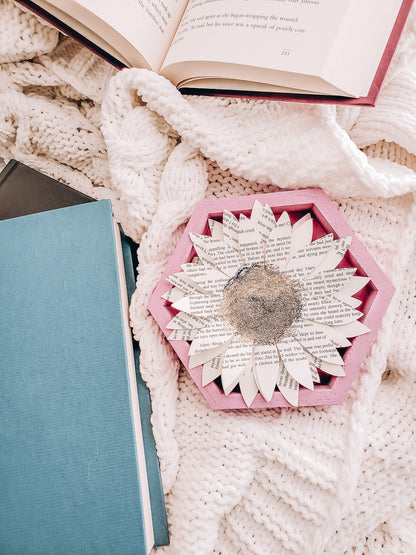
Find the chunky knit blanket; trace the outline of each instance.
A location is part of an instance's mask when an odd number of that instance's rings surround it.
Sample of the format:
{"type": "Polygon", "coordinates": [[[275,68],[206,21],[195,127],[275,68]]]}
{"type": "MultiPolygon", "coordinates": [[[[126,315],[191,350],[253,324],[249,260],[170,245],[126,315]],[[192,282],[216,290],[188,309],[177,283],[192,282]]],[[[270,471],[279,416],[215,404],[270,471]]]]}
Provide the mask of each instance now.
{"type": "Polygon", "coordinates": [[[416,229],[416,14],[413,10],[375,108],[341,107],[251,100],[181,96],[167,81],[145,70],[116,70],[9,0],[0,0],[0,157],[17,159],[94,197],[111,198],[116,218],[138,244],[139,274],[131,309],[131,326],[142,348],[141,372],[151,391],[153,410],[152,421],[160,459],[172,544],[156,551],[173,554],[375,554],[416,554],[416,332],[415,247],[416,229]],[[194,207],[200,199],[317,186],[321,186],[337,203],[341,212],[393,282],[397,290],[374,343],[347,398],[341,406],[294,409],[212,411],[171,350],[145,306],[194,207]]]}

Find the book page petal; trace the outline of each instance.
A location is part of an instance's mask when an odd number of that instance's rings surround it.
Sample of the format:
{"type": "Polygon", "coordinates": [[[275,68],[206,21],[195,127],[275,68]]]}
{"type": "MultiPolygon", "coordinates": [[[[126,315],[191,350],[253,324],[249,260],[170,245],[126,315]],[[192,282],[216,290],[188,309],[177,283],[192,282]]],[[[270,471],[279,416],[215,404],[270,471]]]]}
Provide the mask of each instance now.
{"type": "Polygon", "coordinates": [[[215,319],[208,320],[207,325],[197,331],[197,334],[192,343],[189,350],[189,355],[191,356],[200,352],[212,349],[220,345],[225,343],[234,336],[235,332],[225,327],[224,322],[221,318],[215,319]]]}
{"type": "Polygon", "coordinates": [[[227,397],[237,385],[242,377],[244,375],[251,370],[251,364],[245,368],[241,370],[240,368],[235,366],[230,368],[226,371],[222,370],[221,377],[224,393],[227,397]]]}
{"type": "Polygon", "coordinates": [[[169,341],[178,340],[189,341],[193,340],[196,335],[198,331],[199,330],[193,329],[194,330],[176,329],[178,330],[173,330],[168,337],[169,341]]]}
{"type": "Polygon", "coordinates": [[[355,268],[334,268],[336,269],[322,271],[313,277],[307,279],[302,282],[303,289],[308,296],[315,297],[325,296],[339,290],[349,282],[356,270],[355,268]]]}
{"type": "Polygon", "coordinates": [[[282,235],[282,228],[276,227],[273,229],[265,244],[265,261],[266,265],[282,270],[285,266],[288,258],[292,240],[291,236],[290,225],[289,226],[289,230],[286,235],[282,235]]]}
{"type": "Polygon", "coordinates": [[[220,355],[213,358],[207,362],[203,365],[202,374],[202,387],[213,381],[221,375],[222,361],[223,355],[220,355]]]}
{"type": "Polygon", "coordinates": [[[240,377],[245,372],[252,367],[253,348],[252,345],[242,341],[239,338],[235,337],[225,353],[223,358],[221,378],[224,392],[227,396],[237,384],[240,377]]]}
{"type": "Polygon", "coordinates": [[[276,222],[276,226],[279,230],[279,236],[283,237],[284,236],[292,235],[292,228],[289,215],[287,211],[283,211],[280,215],[276,222]]]}
{"type": "Polygon", "coordinates": [[[197,264],[184,264],[182,267],[195,283],[199,285],[204,291],[214,294],[220,294],[224,288],[230,277],[216,269],[197,264]]]}
{"type": "Polygon", "coordinates": [[[296,339],[292,336],[288,336],[277,342],[277,348],[281,359],[286,369],[292,377],[305,387],[309,389],[313,389],[313,383],[311,375],[307,356],[304,350],[296,339]]]}
{"type": "Polygon", "coordinates": [[[280,359],[275,346],[273,345],[254,345],[254,367],[255,379],[258,385],[260,392],[266,401],[270,401],[274,392],[279,373],[280,363],[280,359]]]}
{"type": "Polygon", "coordinates": [[[186,295],[185,291],[177,287],[172,287],[162,295],[161,294],[161,298],[170,302],[173,303],[178,300],[182,298],[186,295]]]}
{"type": "Polygon", "coordinates": [[[324,257],[328,251],[333,240],[333,234],[328,234],[313,242],[299,250],[287,264],[285,270],[286,273],[295,279],[304,279],[314,270],[324,257]]]}
{"type": "Polygon", "coordinates": [[[345,377],[345,372],[343,366],[329,363],[322,361],[317,357],[311,356],[310,360],[317,368],[330,375],[338,377],[345,377]]]}
{"type": "Polygon", "coordinates": [[[313,298],[308,298],[304,299],[304,305],[302,309],[302,319],[311,320],[334,326],[343,325],[358,319],[362,316],[362,313],[354,309],[349,305],[329,295],[327,297],[313,298]]]}
{"type": "Polygon", "coordinates": [[[203,292],[202,288],[189,277],[184,271],[169,275],[166,279],[173,285],[183,290],[186,294],[190,294],[201,293],[203,292]]]}
{"type": "Polygon", "coordinates": [[[239,245],[240,253],[244,261],[247,265],[256,264],[264,264],[264,256],[261,236],[254,228],[254,226],[250,220],[246,218],[241,218],[239,223],[240,227],[239,234],[239,245]]]}
{"type": "Polygon", "coordinates": [[[243,370],[247,367],[252,360],[253,350],[252,344],[241,340],[238,336],[235,336],[231,342],[224,357],[223,364],[223,368],[226,372],[230,368],[236,366],[243,370]]]}
{"type": "Polygon", "coordinates": [[[253,369],[250,369],[241,376],[239,380],[240,391],[246,405],[250,407],[254,400],[258,392],[258,386],[254,376],[253,369]]]}
{"type": "Polygon", "coordinates": [[[223,241],[223,225],[222,223],[212,219],[208,219],[208,223],[210,231],[212,237],[218,240],[223,241]]]}
{"type": "Polygon", "coordinates": [[[336,268],[343,258],[347,251],[351,243],[352,237],[347,237],[345,238],[341,238],[333,241],[326,255],[315,269],[312,275],[315,275],[319,272],[336,268]]]}
{"type": "Polygon", "coordinates": [[[343,360],[333,343],[327,337],[326,333],[312,322],[305,320],[300,320],[293,325],[292,326],[291,332],[305,350],[322,360],[335,364],[343,365],[343,360]]]}
{"type": "Polygon", "coordinates": [[[293,325],[293,327],[297,326],[299,322],[306,322],[310,325],[317,330],[321,330],[325,334],[327,341],[331,341],[335,347],[340,348],[347,347],[351,345],[351,343],[342,332],[337,329],[337,327],[332,326],[318,322],[309,320],[305,320],[301,319],[293,325]]]}
{"type": "Polygon", "coordinates": [[[293,224],[292,229],[295,230],[309,220],[311,220],[311,214],[308,212],[293,224]]]}
{"type": "Polygon", "coordinates": [[[364,287],[365,287],[370,280],[370,278],[362,276],[353,276],[350,281],[341,288],[340,291],[342,294],[351,296],[355,294],[360,291],[364,287]]]}
{"type": "Polygon", "coordinates": [[[210,237],[192,233],[189,235],[199,256],[203,254],[213,259],[217,268],[229,276],[233,276],[243,265],[243,261],[238,251],[231,247],[223,241],[219,241],[210,237]]]}
{"type": "Polygon", "coordinates": [[[225,352],[232,340],[230,340],[224,344],[214,348],[208,351],[204,351],[190,356],[188,365],[190,369],[191,369],[204,364],[225,352]]]}
{"type": "Polygon", "coordinates": [[[280,365],[279,376],[277,382],[278,389],[286,400],[293,406],[298,407],[299,387],[299,382],[292,378],[286,369],[282,361],[280,365]]]}
{"type": "Polygon", "coordinates": [[[349,305],[353,308],[357,308],[362,304],[361,300],[354,297],[347,296],[339,292],[336,292],[332,295],[336,298],[349,305]]]}
{"type": "Polygon", "coordinates": [[[309,362],[311,373],[312,379],[314,383],[320,383],[320,377],[318,371],[318,370],[314,364],[310,361],[309,362]]]}
{"type": "Polygon", "coordinates": [[[223,214],[223,241],[236,250],[240,249],[239,248],[239,242],[238,238],[239,228],[239,224],[238,219],[230,212],[224,209],[223,214]]]}
{"type": "Polygon", "coordinates": [[[263,205],[257,200],[256,199],[253,205],[250,217],[250,220],[254,227],[256,225],[259,219],[263,209],[263,205]]]}
{"type": "Polygon", "coordinates": [[[342,325],[335,326],[335,329],[347,337],[350,338],[356,337],[362,335],[371,331],[368,327],[361,322],[357,320],[342,325]]]}
{"type": "Polygon", "coordinates": [[[292,241],[288,257],[289,261],[299,250],[303,248],[307,245],[311,243],[313,234],[313,221],[310,214],[306,214],[302,219],[293,225],[292,230],[292,241]]]}
{"type": "Polygon", "coordinates": [[[206,319],[202,318],[191,315],[184,312],[180,312],[174,316],[166,326],[167,329],[197,329],[203,327],[206,323],[206,319]]]}
{"type": "Polygon", "coordinates": [[[212,318],[217,316],[219,307],[221,306],[222,301],[222,297],[206,294],[194,294],[196,295],[185,296],[172,304],[173,308],[187,313],[206,318],[212,318]]]}
{"type": "Polygon", "coordinates": [[[274,215],[269,205],[265,204],[262,209],[256,224],[255,229],[259,234],[262,240],[263,244],[268,238],[271,234],[272,230],[276,228],[276,220],[274,215]]]}

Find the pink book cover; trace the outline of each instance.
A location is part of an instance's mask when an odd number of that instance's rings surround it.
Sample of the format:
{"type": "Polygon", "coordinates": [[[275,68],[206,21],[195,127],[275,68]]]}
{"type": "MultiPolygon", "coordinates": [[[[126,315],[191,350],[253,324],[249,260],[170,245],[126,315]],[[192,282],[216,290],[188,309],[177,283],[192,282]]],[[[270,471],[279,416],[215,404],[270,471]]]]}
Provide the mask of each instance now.
{"type": "MultiPolygon", "coordinates": [[[[231,97],[243,97],[284,101],[329,104],[343,104],[363,106],[374,106],[389,66],[414,0],[403,0],[402,4],[372,83],[368,95],[364,97],[354,98],[337,96],[296,93],[277,93],[207,89],[181,88],[180,91],[185,94],[231,97]]],[[[118,69],[126,68],[124,64],[87,39],[78,32],[67,25],[30,0],[16,0],[23,5],[50,23],[62,32],[76,40],[118,69]]]]}

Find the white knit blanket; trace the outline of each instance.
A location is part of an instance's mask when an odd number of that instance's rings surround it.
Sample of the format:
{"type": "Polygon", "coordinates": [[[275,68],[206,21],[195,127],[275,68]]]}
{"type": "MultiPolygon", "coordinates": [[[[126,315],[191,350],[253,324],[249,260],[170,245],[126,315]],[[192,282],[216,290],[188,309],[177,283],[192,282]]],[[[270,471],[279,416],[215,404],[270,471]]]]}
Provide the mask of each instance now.
{"type": "Polygon", "coordinates": [[[126,232],[140,244],[137,288],[131,307],[131,324],[142,349],[141,370],[152,394],[154,432],[161,464],[172,544],[156,551],[174,554],[322,554],[416,554],[416,332],[415,250],[416,228],[416,67],[416,10],[412,13],[375,108],[340,107],[248,100],[181,96],[168,82],[144,70],[117,71],[8,0],[0,0],[0,155],[6,160],[14,157],[97,198],[111,198],[116,216],[126,232]],[[320,185],[338,204],[339,209],[398,289],[375,341],[348,396],[342,406],[310,408],[213,412],[183,369],[146,309],[147,301],[196,203],[205,196],[228,196],[320,185]]]}

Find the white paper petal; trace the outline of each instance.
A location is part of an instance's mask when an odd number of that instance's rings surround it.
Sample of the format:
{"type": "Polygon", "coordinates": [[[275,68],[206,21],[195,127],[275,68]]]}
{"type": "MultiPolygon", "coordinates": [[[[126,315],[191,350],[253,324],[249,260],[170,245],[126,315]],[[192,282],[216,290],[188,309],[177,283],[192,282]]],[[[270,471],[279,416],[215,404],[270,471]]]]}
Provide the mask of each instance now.
{"type": "Polygon", "coordinates": [[[267,204],[262,207],[262,210],[256,224],[255,228],[257,232],[258,232],[262,239],[263,243],[267,240],[270,235],[272,230],[276,228],[276,220],[274,215],[269,205],[267,204]]]}
{"type": "Polygon", "coordinates": [[[327,374],[339,377],[345,377],[345,372],[343,366],[329,363],[322,361],[317,358],[312,356],[310,359],[315,366],[327,374]]]}
{"type": "Polygon", "coordinates": [[[352,237],[347,237],[345,238],[341,238],[333,241],[328,252],[316,268],[313,274],[314,276],[319,272],[336,268],[343,258],[349,247],[351,243],[352,237]]]}
{"type": "Polygon", "coordinates": [[[314,277],[303,281],[302,284],[303,289],[308,296],[316,297],[325,296],[341,289],[352,277],[356,270],[355,268],[337,268],[330,270],[326,270],[318,274],[314,277]]]}
{"type": "Polygon", "coordinates": [[[333,343],[327,337],[326,333],[321,329],[315,326],[313,322],[305,320],[299,320],[292,326],[291,331],[292,335],[297,339],[303,348],[316,357],[329,363],[343,365],[343,360],[333,343]]]}
{"type": "Polygon", "coordinates": [[[221,294],[230,277],[213,268],[206,268],[205,266],[194,264],[184,264],[182,266],[185,271],[191,278],[197,284],[205,291],[214,294],[221,294]]]}
{"type": "Polygon", "coordinates": [[[197,294],[184,297],[175,302],[172,306],[176,309],[187,313],[206,318],[213,318],[218,314],[218,310],[222,302],[222,297],[206,294],[197,294]]]}
{"type": "Polygon", "coordinates": [[[352,307],[354,308],[358,308],[362,303],[362,301],[361,300],[354,297],[347,296],[339,292],[336,292],[332,295],[336,298],[348,304],[352,307]]]}
{"type": "Polygon", "coordinates": [[[222,223],[212,219],[208,219],[208,223],[211,234],[212,237],[221,241],[223,240],[223,225],[222,223]]]}
{"type": "Polygon", "coordinates": [[[210,319],[205,326],[197,331],[197,334],[190,347],[189,352],[190,356],[200,352],[212,349],[220,345],[225,343],[235,335],[234,331],[226,328],[222,319],[210,319]]]}
{"type": "Polygon", "coordinates": [[[271,400],[279,374],[280,360],[276,347],[273,345],[254,345],[254,367],[255,379],[258,385],[260,392],[268,403],[271,400]]]}
{"type": "Polygon", "coordinates": [[[186,294],[190,294],[201,293],[203,292],[201,288],[184,272],[178,272],[170,275],[166,278],[168,282],[177,287],[183,290],[186,294]]]}
{"type": "Polygon", "coordinates": [[[333,234],[328,234],[311,243],[298,251],[288,263],[284,271],[297,279],[302,279],[309,275],[317,266],[327,253],[333,240],[333,234]]]}
{"type": "Polygon", "coordinates": [[[288,229],[287,226],[276,226],[272,231],[269,238],[266,240],[265,247],[265,261],[266,265],[282,270],[285,266],[288,258],[292,240],[291,238],[290,223],[288,229]],[[286,235],[281,234],[286,231],[286,235]]]}
{"type": "Polygon", "coordinates": [[[302,311],[302,319],[312,320],[330,325],[342,325],[353,321],[361,317],[362,313],[354,309],[348,305],[330,295],[326,297],[314,298],[304,298],[304,305],[302,311]]]}
{"type": "Polygon", "coordinates": [[[202,374],[202,387],[213,381],[221,375],[222,361],[223,355],[219,355],[210,360],[203,365],[202,374]]]}
{"type": "Polygon", "coordinates": [[[256,225],[259,219],[263,209],[263,205],[257,200],[256,199],[253,205],[250,217],[250,221],[251,221],[253,225],[256,225]]]}
{"type": "Polygon", "coordinates": [[[310,371],[308,359],[304,350],[296,339],[290,335],[278,341],[277,343],[277,347],[281,359],[286,369],[292,377],[305,387],[309,389],[313,389],[313,383],[310,371]]]}
{"type": "Polygon", "coordinates": [[[246,265],[257,264],[264,264],[264,256],[261,235],[255,230],[251,221],[246,218],[240,218],[239,243],[239,247],[240,253],[246,265]]]}
{"type": "Polygon", "coordinates": [[[218,269],[231,277],[243,266],[243,260],[238,252],[224,242],[207,236],[191,233],[190,236],[196,250],[199,256],[206,255],[213,259],[218,269]]]}
{"type": "Polygon", "coordinates": [[[277,385],[279,390],[283,396],[291,405],[296,407],[298,406],[299,386],[298,382],[292,378],[281,361],[279,376],[277,381],[277,385]]]}
{"type": "Polygon", "coordinates": [[[171,341],[176,340],[180,340],[189,341],[193,340],[199,330],[195,330],[197,329],[189,330],[181,329],[177,329],[172,331],[168,338],[171,341]]]}
{"type": "Polygon", "coordinates": [[[254,400],[258,392],[258,386],[255,379],[254,374],[251,368],[240,377],[239,381],[240,391],[246,405],[250,407],[254,400]]]}
{"type": "Polygon", "coordinates": [[[289,261],[300,249],[311,243],[313,234],[313,221],[311,217],[307,218],[305,214],[304,220],[302,217],[303,222],[296,222],[292,228],[292,241],[290,251],[288,257],[289,261]]]}
{"type": "Polygon", "coordinates": [[[344,335],[349,338],[353,338],[362,335],[371,331],[367,326],[357,320],[345,324],[336,326],[335,329],[344,335]]]}
{"type": "Polygon", "coordinates": [[[230,212],[224,209],[223,214],[223,239],[228,245],[237,250],[239,249],[239,242],[238,238],[239,228],[239,224],[238,219],[230,212]]]}
{"type": "Polygon", "coordinates": [[[197,329],[202,327],[206,324],[206,320],[183,312],[180,312],[174,316],[166,326],[167,329],[197,329]]]}
{"type": "Polygon", "coordinates": [[[220,355],[225,352],[232,340],[228,340],[230,341],[213,349],[206,351],[193,355],[189,357],[189,368],[192,369],[205,363],[220,355]]]}
{"type": "Polygon", "coordinates": [[[364,287],[365,287],[370,280],[370,278],[362,276],[353,276],[349,282],[340,289],[340,292],[345,295],[351,296],[355,294],[359,291],[364,287]]]}
{"type": "Polygon", "coordinates": [[[160,297],[162,298],[172,303],[173,303],[186,295],[184,291],[177,287],[172,287],[167,291],[160,297]]]}

